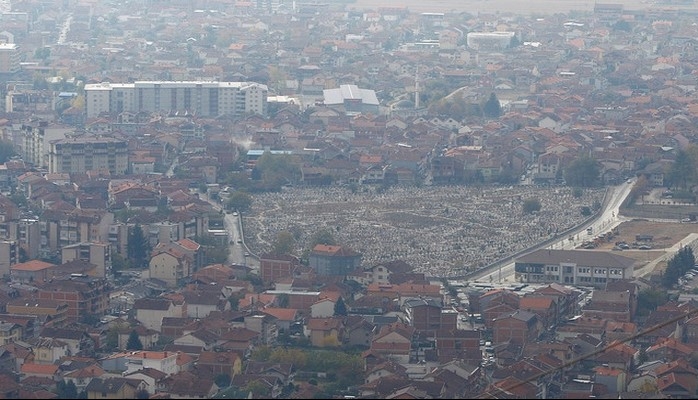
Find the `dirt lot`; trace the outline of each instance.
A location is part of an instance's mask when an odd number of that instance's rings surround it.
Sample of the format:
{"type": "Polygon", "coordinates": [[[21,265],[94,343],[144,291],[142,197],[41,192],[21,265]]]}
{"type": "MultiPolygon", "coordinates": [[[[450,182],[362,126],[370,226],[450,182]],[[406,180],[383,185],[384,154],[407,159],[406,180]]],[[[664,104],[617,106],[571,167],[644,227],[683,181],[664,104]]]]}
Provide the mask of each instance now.
{"type": "Polygon", "coordinates": [[[639,260],[650,260],[660,256],[663,252],[658,250],[670,247],[684,239],[690,233],[698,232],[698,224],[688,223],[679,223],[657,222],[639,219],[636,219],[622,223],[618,228],[618,235],[613,237],[609,242],[603,242],[596,249],[603,250],[609,250],[613,248],[616,242],[624,241],[632,247],[637,247],[638,244],[646,244],[651,246],[653,250],[639,250],[635,248],[628,250],[623,250],[622,255],[639,260]],[[652,241],[644,242],[636,242],[636,235],[650,235],[653,237],[652,241]]]}
{"type": "Polygon", "coordinates": [[[684,223],[657,222],[639,219],[636,219],[622,223],[618,228],[619,235],[614,237],[611,242],[604,244],[602,248],[612,248],[615,242],[624,241],[631,245],[636,242],[636,235],[650,235],[654,237],[651,242],[641,242],[651,245],[653,249],[661,249],[670,247],[678,242],[691,233],[698,232],[698,224],[684,223]]]}

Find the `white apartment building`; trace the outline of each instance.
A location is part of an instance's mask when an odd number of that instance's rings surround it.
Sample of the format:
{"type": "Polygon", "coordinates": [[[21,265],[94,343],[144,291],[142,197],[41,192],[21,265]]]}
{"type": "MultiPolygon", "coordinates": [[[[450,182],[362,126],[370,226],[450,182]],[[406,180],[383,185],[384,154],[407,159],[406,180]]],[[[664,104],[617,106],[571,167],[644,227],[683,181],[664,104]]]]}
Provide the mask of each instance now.
{"type": "Polygon", "coordinates": [[[138,81],[134,83],[121,84],[109,83],[89,84],[85,86],[85,101],[87,118],[93,118],[102,113],[120,113],[126,111],[135,112],[184,111],[203,116],[219,116],[223,115],[240,116],[250,113],[255,114],[266,115],[268,89],[266,85],[250,82],[175,81],[138,81]]]}
{"type": "Polygon", "coordinates": [[[0,73],[17,73],[20,69],[20,64],[21,56],[18,45],[13,43],[0,43],[0,73]]]}

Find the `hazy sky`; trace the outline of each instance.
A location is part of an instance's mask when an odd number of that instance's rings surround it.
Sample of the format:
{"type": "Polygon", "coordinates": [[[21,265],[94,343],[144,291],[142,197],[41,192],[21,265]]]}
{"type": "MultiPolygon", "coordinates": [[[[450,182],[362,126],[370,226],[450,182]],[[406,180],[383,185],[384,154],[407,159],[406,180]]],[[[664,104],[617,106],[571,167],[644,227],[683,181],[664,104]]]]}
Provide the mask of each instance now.
{"type": "MultiPolygon", "coordinates": [[[[510,12],[522,14],[541,14],[566,13],[572,10],[592,11],[596,1],[592,0],[356,0],[347,7],[364,10],[371,9],[375,10],[380,7],[407,7],[410,12],[467,12],[475,14],[482,12],[510,12]]],[[[646,0],[611,0],[598,3],[624,4],[625,9],[639,9],[651,6],[650,2],[646,0]]]]}

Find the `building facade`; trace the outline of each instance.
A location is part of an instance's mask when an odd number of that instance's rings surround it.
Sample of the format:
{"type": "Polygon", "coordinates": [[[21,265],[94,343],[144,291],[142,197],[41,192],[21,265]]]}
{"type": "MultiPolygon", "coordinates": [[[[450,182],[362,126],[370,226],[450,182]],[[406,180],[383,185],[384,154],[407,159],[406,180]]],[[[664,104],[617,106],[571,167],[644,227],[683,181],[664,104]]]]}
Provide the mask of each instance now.
{"type": "Polygon", "coordinates": [[[62,247],[61,254],[62,263],[66,263],[71,261],[78,260],[85,261],[96,266],[97,276],[100,277],[106,277],[107,273],[111,268],[110,248],[108,244],[86,242],[62,247]]]}
{"type": "Polygon", "coordinates": [[[361,254],[355,252],[347,248],[340,246],[318,244],[313,249],[309,256],[309,265],[318,275],[333,276],[339,276],[348,275],[357,269],[361,267],[361,254]]]}
{"type": "Polygon", "coordinates": [[[128,171],[128,145],[126,141],[107,137],[94,136],[96,137],[80,137],[61,139],[50,142],[48,156],[49,160],[48,167],[50,173],[82,173],[93,170],[106,170],[115,175],[125,175],[128,171]]]}
{"type": "Polygon", "coordinates": [[[134,83],[123,84],[103,83],[85,85],[87,118],[93,118],[102,113],[138,112],[183,111],[202,116],[213,117],[224,115],[241,116],[249,113],[267,115],[267,99],[268,89],[266,85],[250,82],[170,81],[138,81],[134,83]]]}
{"type": "Polygon", "coordinates": [[[14,43],[0,43],[0,73],[5,74],[13,74],[20,71],[20,63],[22,54],[20,53],[20,49],[18,45],[14,43]]]}
{"type": "Polygon", "coordinates": [[[554,283],[586,286],[603,287],[608,283],[632,279],[635,260],[617,254],[593,251],[573,250],[558,250],[542,249],[515,259],[515,278],[517,282],[530,283],[554,283]]]}
{"type": "Polygon", "coordinates": [[[300,266],[300,261],[295,257],[287,255],[264,254],[260,259],[260,276],[265,283],[274,283],[280,279],[293,276],[294,271],[300,266]]]}

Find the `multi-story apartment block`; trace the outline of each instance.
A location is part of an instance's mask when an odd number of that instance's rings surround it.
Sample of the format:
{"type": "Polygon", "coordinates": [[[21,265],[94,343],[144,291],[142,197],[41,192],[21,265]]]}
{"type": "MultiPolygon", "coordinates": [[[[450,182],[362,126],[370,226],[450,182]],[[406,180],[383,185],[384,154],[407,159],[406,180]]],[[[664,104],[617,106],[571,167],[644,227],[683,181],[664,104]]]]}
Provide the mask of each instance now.
{"type": "Polygon", "coordinates": [[[117,223],[109,226],[108,239],[111,249],[115,254],[126,255],[127,253],[128,236],[129,230],[129,225],[125,223],[117,223]]]}
{"type": "Polygon", "coordinates": [[[18,262],[19,250],[18,252],[19,247],[16,241],[0,240],[0,277],[5,277],[10,275],[10,267],[18,262]]]}
{"type": "Polygon", "coordinates": [[[110,248],[108,244],[98,243],[86,242],[62,247],[62,263],[66,263],[71,261],[78,260],[85,261],[96,266],[97,277],[105,277],[111,268],[110,248]]]}
{"type": "Polygon", "coordinates": [[[109,303],[109,293],[107,280],[103,278],[90,277],[82,274],[77,274],[81,276],[68,276],[64,278],[53,279],[52,281],[45,284],[37,291],[36,298],[40,300],[48,300],[61,301],[68,304],[68,308],[66,316],[68,321],[73,322],[79,321],[87,315],[104,315],[109,303]]]}
{"type": "Polygon", "coordinates": [[[48,167],[48,159],[49,143],[54,140],[63,139],[68,134],[74,131],[74,128],[57,125],[50,125],[48,121],[38,120],[25,123],[21,126],[22,133],[19,137],[20,143],[13,143],[19,147],[19,152],[22,156],[23,160],[32,164],[37,167],[44,168],[48,167]]]}
{"type": "Polygon", "coordinates": [[[81,173],[93,170],[108,170],[111,174],[120,175],[126,174],[128,170],[128,145],[126,141],[107,137],[76,137],[50,141],[48,156],[48,167],[50,173],[81,173]]]}
{"type": "Polygon", "coordinates": [[[3,215],[0,213],[0,240],[16,241],[19,247],[24,251],[28,259],[39,258],[39,248],[41,241],[39,221],[35,219],[3,220],[3,215]]]}
{"type": "Polygon", "coordinates": [[[268,86],[252,82],[175,81],[138,81],[134,83],[121,84],[109,83],[89,84],[85,86],[86,106],[86,113],[88,118],[93,118],[102,113],[114,113],[118,114],[127,111],[132,112],[187,111],[200,116],[219,116],[223,115],[240,116],[250,113],[266,115],[268,86]]]}
{"type": "Polygon", "coordinates": [[[41,245],[40,252],[45,255],[58,252],[65,246],[86,242],[107,243],[109,228],[113,220],[113,214],[103,211],[92,211],[76,209],[70,212],[47,210],[44,213],[40,222],[41,245]]]}
{"type": "Polygon", "coordinates": [[[20,49],[18,45],[14,43],[0,43],[0,74],[14,74],[20,70],[20,66],[21,56],[20,49]]]}

